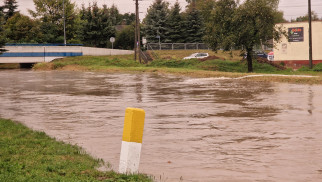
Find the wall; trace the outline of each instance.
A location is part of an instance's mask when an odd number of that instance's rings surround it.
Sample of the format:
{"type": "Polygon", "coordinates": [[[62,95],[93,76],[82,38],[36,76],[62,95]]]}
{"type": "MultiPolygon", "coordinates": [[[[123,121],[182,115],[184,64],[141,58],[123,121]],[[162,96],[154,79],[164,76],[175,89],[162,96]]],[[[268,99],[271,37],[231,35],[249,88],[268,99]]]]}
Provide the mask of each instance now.
{"type": "Polygon", "coordinates": [[[98,48],[86,47],[82,47],[82,51],[83,55],[97,56],[112,55],[125,55],[134,54],[134,51],[130,50],[124,50],[112,49],[98,48]]]}
{"type": "Polygon", "coordinates": [[[121,55],[134,54],[134,51],[124,50],[111,49],[99,48],[84,47],[78,46],[5,46],[4,49],[9,50],[0,56],[0,63],[26,63],[49,62],[53,60],[69,56],[80,56],[84,55],[93,56],[116,55],[121,55]]]}
{"type": "MultiPolygon", "coordinates": [[[[305,64],[306,62],[308,65],[309,55],[309,26],[308,22],[297,22],[293,23],[290,23],[278,24],[275,26],[283,26],[284,30],[288,32],[288,28],[301,27],[303,27],[303,38],[304,38],[303,42],[289,42],[287,38],[285,37],[282,38],[280,43],[274,42],[275,43],[274,54],[274,60],[277,61],[285,61],[289,62],[291,61],[305,64]]],[[[312,37],[313,57],[314,63],[316,63],[322,61],[322,21],[316,21],[312,22],[312,37]]]]}

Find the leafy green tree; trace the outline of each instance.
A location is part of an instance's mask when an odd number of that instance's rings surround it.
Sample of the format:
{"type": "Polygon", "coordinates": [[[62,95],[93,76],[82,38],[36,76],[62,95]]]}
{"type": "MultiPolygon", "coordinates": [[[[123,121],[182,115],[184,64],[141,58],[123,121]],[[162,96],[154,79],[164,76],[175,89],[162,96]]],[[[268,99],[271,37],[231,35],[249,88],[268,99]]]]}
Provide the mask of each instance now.
{"type": "Polygon", "coordinates": [[[275,27],[274,16],[277,11],[278,0],[245,0],[243,4],[238,5],[234,0],[218,0],[216,3],[212,16],[212,21],[208,23],[207,28],[208,35],[207,38],[209,45],[215,50],[221,49],[228,50],[233,46],[242,47],[247,54],[248,73],[253,71],[252,59],[253,57],[253,47],[274,38],[277,42],[285,32],[280,28],[275,27]]]}
{"type": "Polygon", "coordinates": [[[288,22],[284,17],[284,12],[282,11],[276,11],[275,15],[274,16],[274,22],[277,23],[284,23],[288,22]]]}
{"type": "Polygon", "coordinates": [[[39,37],[40,27],[38,26],[39,22],[36,21],[31,19],[30,17],[23,15],[19,13],[15,13],[15,15],[7,20],[7,21],[4,27],[5,27],[6,36],[7,38],[7,42],[12,43],[29,43],[38,42],[37,37],[39,37]]]}
{"type": "Polygon", "coordinates": [[[201,42],[202,42],[204,34],[204,28],[202,16],[200,12],[196,7],[193,1],[191,8],[187,10],[187,16],[186,21],[187,19],[186,30],[186,36],[187,34],[186,42],[190,43],[201,42]]]}
{"type": "Polygon", "coordinates": [[[35,18],[39,19],[41,23],[41,29],[43,37],[42,38],[43,41],[49,43],[63,43],[64,38],[63,37],[64,33],[63,24],[63,14],[64,16],[63,7],[63,2],[65,3],[64,8],[65,6],[65,11],[66,33],[66,38],[68,43],[73,40],[77,37],[76,33],[77,31],[79,20],[76,11],[75,7],[76,7],[75,3],[71,3],[71,0],[33,0],[35,7],[36,11],[29,10],[29,13],[35,18]]]}
{"type": "Polygon", "coordinates": [[[122,16],[119,12],[118,8],[113,4],[106,13],[111,17],[112,23],[113,26],[118,25],[122,23],[122,16]]]}
{"type": "Polygon", "coordinates": [[[122,19],[121,17],[121,21],[120,25],[121,24],[131,25],[135,20],[135,14],[133,13],[126,13],[122,15],[121,13],[122,19]]]}
{"type": "Polygon", "coordinates": [[[184,43],[185,41],[186,36],[185,35],[185,28],[186,28],[184,24],[185,21],[183,15],[180,13],[181,9],[180,5],[177,1],[172,8],[169,14],[167,22],[167,30],[165,35],[166,37],[166,42],[177,43],[184,43]]]}
{"type": "Polygon", "coordinates": [[[16,13],[18,11],[16,11],[18,7],[17,2],[16,0],[4,0],[4,16],[6,21],[16,13]]]}
{"type": "Polygon", "coordinates": [[[113,19],[110,15],[110,9],[108,9],[105,5],[101,10],[98,6],[96,2],[94,2],[93,5],[89,5],[86,9],[84,5],[83,5],[80,13],[81,15],[81,19],[83,23],[81,34],[81,39],[84,44],[88,46],[99,47],[107,47],[108,43],[110,37],[114,37],[115,35],[115,27],[111,24],[113,24],[113,19]]]}
{"type": "Polygon", "coordinates": [[[0,7],[0,54],[1,54],[6,51],[3,47],[5,44],[5,37],[3,28],[5,20],[4,21],[3,7],[0,7]]]}
{"type": "Polygon", "coordinates": [[[167,26],[167,18],[169,14],[169,3],[163,0],[155,0],[153,4],[148,8],[147,14],[143,22],[144,26],[143,24],[144,33],[148,42],[158,42],[158,40],[155,36],[160,36],[160,37],[161,42],[164,42],[166,38],[167,26]]]}
{"type": "Polygon", "coordinates": [[[205,39],[214,51],[215,50],[223,49],[226,50],[230,50],[233,43],[236,39],[235,30],[236,29],[234,19],[234,14],[236,13],[237,7],[237,3],[233,0],[220,0],[216,2],[216,3],[213,10],[212,11],[206,24],[206,35],[205,39]]]}
{"type": "Polygon", "coordinates": [[[116,34],[115,48],[129,50],[133,50],[134,48],[134,44],[135,40],[134,39],[135,29],[135,25],[133,24],[131,25],[129,25],[121,31],[116,34]]]}
{"type": "MultiPolygon", "coordinates": [[[[295,19],[296,20],[290,20],[293,22],[305,22],[306,20],[306,23],[309,19],[309,17],[308,13],[304,16],[300,16],[295,19]]],[[[312,19],[312,21],[318,21],[319,19],[318,14],[316,12],[312,11],[311,15],[312,19]]]]}

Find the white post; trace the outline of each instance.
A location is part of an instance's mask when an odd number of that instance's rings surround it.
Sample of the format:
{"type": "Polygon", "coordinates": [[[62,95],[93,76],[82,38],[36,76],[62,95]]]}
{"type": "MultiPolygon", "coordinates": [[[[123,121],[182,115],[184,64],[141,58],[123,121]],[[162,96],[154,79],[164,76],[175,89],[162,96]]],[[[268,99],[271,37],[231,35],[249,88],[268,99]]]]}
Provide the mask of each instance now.
{"type": "Polygon", "coordinates": [[[142,142],[144,125],[145,115],[145,111],[141,109],[133,108],[127,108],[126,110],[124,124],[122,143],[122,145],[120,157],[119,172],[121,173],[130,174],[138,173],[140,158],[142,142]]]}

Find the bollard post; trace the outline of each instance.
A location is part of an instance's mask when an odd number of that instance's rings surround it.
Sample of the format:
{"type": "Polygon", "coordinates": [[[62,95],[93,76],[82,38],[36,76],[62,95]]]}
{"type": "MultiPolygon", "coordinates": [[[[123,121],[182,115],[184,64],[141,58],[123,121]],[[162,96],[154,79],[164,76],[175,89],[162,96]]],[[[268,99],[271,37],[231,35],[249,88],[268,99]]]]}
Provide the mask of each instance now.
{"type": "Polygon", "coordinates": [[[129,174],[138,173],[140,158],[142,142],[144,125],[145,115],[145,111],[141,109],[133,108],[127,108],[125,113],[124,126],[123,132],[122,145],[120,157],[119,172],[122,173],[129,174]]]}

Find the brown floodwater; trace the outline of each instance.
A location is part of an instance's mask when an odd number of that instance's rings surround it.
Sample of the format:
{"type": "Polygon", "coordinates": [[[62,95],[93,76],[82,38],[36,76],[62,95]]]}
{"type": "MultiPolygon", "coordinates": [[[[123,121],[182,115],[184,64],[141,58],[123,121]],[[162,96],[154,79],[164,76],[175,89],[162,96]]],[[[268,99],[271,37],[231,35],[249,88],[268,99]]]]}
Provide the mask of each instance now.
{"type": "Polygon", "coordinates": [[[134,74],[61,71],[55,72],[14,71],[0,71],[0,117],[19,121],[33,129],[44,131],[49,135],[63,141],[81,146],[94,157],[101,158],[111,163],[112,169],[117,170],[121,145],[125,108],[130,107],[143,108],[146,112],[146,117],[140,168],[140,172],[150,174],[155,176],[156,181],[169,182],[175,181],[222,182],[240,182],[244,181],[273,182],[277,181],[286,182],[310,182],[322,181],[322,85],[305,85],[278,83],[266,83],[220,78],[197,78],[149,73],[134,74]]]}

